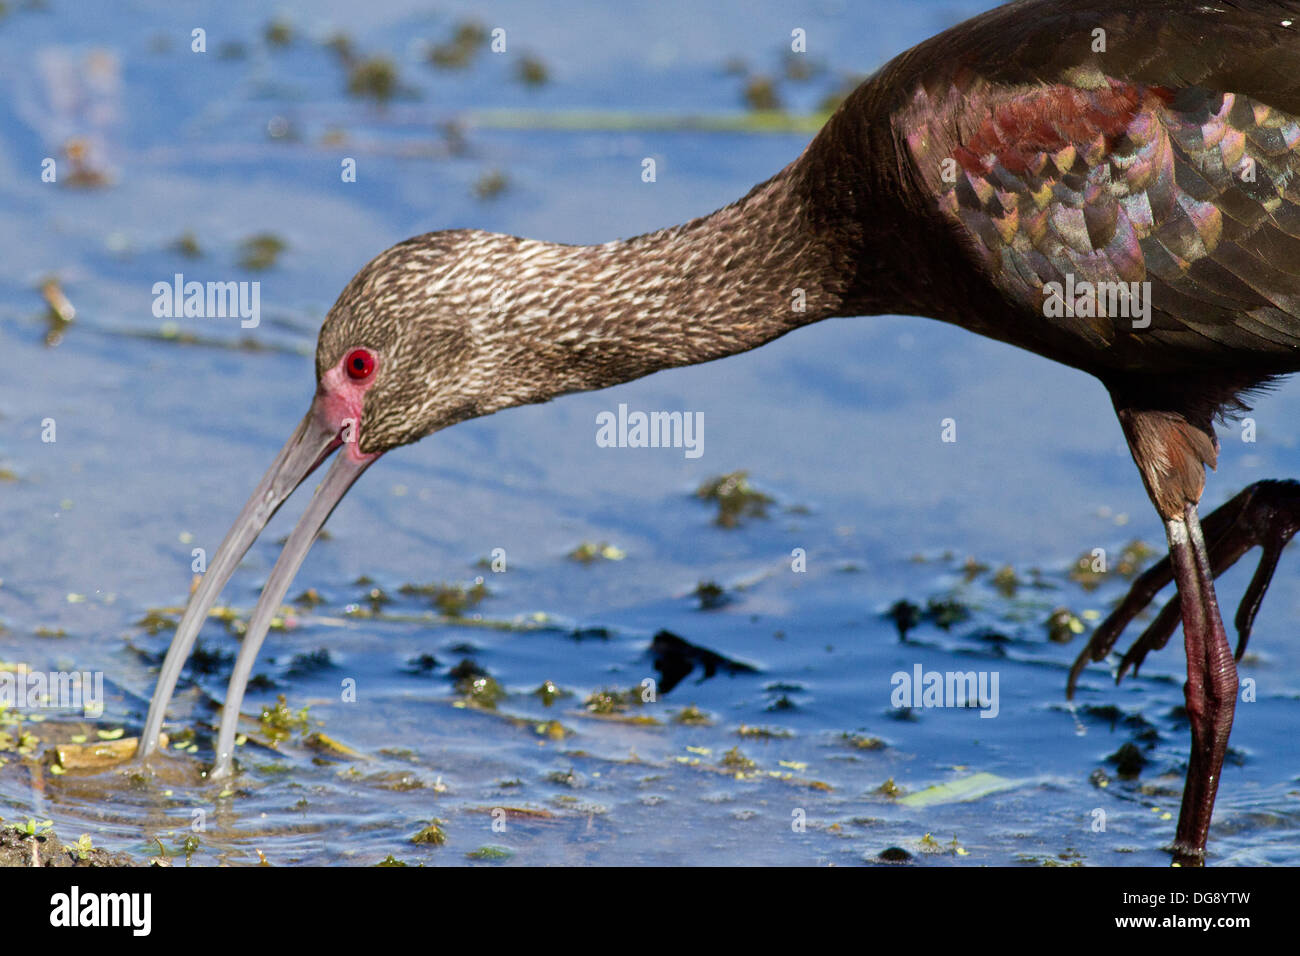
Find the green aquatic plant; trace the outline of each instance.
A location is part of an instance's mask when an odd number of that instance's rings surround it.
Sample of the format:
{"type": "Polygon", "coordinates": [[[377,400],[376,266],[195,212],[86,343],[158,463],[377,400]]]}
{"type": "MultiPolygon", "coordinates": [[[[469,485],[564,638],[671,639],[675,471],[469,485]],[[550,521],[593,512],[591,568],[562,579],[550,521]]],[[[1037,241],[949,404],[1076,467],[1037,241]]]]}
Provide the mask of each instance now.
{"type": "Polygon", "coordinates": [[[285,695],[280,694],[275,705],[263,706],[259,719],[263,731],[269,739],[276,741],[288,739],[296,731],[301,733],[307,731],[309,725],[308,714],[309,708],[305,706],[295,712],[288,707],[285,695]]]}

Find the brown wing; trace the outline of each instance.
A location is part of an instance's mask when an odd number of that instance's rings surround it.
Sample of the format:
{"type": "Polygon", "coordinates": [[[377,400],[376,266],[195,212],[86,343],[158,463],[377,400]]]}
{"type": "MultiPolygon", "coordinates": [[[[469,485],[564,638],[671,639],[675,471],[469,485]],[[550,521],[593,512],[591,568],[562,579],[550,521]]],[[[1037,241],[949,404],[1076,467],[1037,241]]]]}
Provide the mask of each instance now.
{"type": "Polygon", "coordinates": [[[1002,7],[957,33],[941,35],[885,68],[893,85],[906,81],[893,114],[896,143],[945,217],[953,224],[983,271],[1026,316],[1031,311],[1063,337],[1113,368],[1189,365],[1212,365],[1225,350],[1248,354],[1260,367],[1300,368],[1300,21],[1291,4],[1204,4],[1199,10],[1156,3],[1125,15],[1047,2],[1002,7]],[[1148,298],[1150,319],[1082,314],[1106,309],[1048,308],[1045,300],[1086,282],[1128,285],[1148,298]],[[1092,48],[1101,29],[1106,50],[1092,48]]]}

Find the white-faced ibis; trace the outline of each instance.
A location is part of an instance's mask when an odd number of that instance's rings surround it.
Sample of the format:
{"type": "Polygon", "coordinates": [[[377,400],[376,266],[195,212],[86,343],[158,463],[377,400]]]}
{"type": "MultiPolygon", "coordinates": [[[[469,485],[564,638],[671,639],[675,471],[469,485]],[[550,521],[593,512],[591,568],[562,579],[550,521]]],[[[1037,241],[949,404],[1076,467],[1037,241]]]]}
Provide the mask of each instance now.
{"type": "Polygon", "coordinates": [[[1170,551],[1094,635],[1075,668],[1106,656],[1121,630],[1172,577],[1179,595],[1129,651],[1118,674],[1164,643],[1181,617],[1187,658],[1186,707],[1193,740],[1174,848],[1175,862],[1201,864],[1237,695],[1236,666],[1217,607],[1213,578],[1255,544],[1265,553],[1237,616],[1239,656],[1282,547],[1300,521],[1300,485],[1260,482],[1199,523],[1197,505],[1218,452],[1213,420],[1244,409],[1248,395],[1300,366],[1300,2],[1147,0],[1024,0],[974,18],[900,55],[852,92],[797,160],[732,205],[681,226],[597,246],[569,246],[469,230],[436,232],[404,241],[371,260],[349,283],[324,320],[316,354],[317,390],[312,405],[239,516],[186,610],[162,667],[139,750],[151,753],[183,663],[216,596],[273,513],[332,452],[342,449],[283,548],[249,623],[225,702],[213,775],[229,774],[239,709],[250,670],[273,614],[320,527],[353,482],[385,452],[470,418],[742,352],[826,317],[903,313],[943,320],[1091,373],[1107,388],[1145,487],[1165,526],[1170,551]]]}

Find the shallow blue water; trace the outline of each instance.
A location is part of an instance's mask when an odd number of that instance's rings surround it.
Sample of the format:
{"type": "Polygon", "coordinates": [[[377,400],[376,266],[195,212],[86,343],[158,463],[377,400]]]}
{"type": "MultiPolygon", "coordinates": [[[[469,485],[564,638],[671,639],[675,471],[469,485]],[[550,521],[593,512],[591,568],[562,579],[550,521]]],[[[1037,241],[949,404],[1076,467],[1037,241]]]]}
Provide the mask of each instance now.
{"type": "MultiPolygon", "coordinates": [[[[515,863],[853,863],[899,845],[925,863],[971,865],[1068,858],[1092,864],[1164,865],[1187,747],[1178,640],[1117,689],[1101,664],[1086,672],[1075,708],[1064,702],[1065,673],[1080,645],[1049,643],[1044,623],[1054,606],[1105,612],[1126,586],[1116,578],[1089,594],[1066,576],[1078,554],[1162,537],[1102,388],[1086,376],[940,324],[900,316],[824,322],[742,356],[464,424],[385,458],[337,510],[290,593],[316,587],[326,602],[268,640],[259,669],[278,686],[250,694],[246,714],[281,694],[361,757],[322,761],[295,736],[276,752],[248,745],[231,795],[201,782],[207,738],[142,785],[118,770],[53,776],[41,760],[0,752],[0,817],[53,819],[60,835],[144,856],[187,836],[196,807],[208,816],[195,862],[379,862],[458,863],[485,844],[507,849],[515,863]],[[663,721],[651,727],[597,718],[582,707],[588,694],[656,678],[647,647],[661,628],[757,670],[699,681],[699,671],[634,713],[663,721]],[[905,721],[891,703],[891,675],[923,670],[997,672],[1000,712],[922,708],[905,721]],[[703,413],[705,451],[598,448],[595,416],[618,407],[703,413]],[[742,468],[776,501],[769,518],[727,531],[691,493],[708,478],[742,468]],[[396,593],[403,583],[468,582],[482,574],[492,594],[473,611],[516,630],[418,620],[429,602],[396,593]],[[912,808],[876,791],[891,778],[906,794],[978,773],[1002,777],[1002,790],[972,800],[912,808]],[[926,622],[901,644],[886,609],[956,593],[974,614],[946,632],[926,622]],[[469,657],[510,692],[496,715],[464,707],[447,671],[469,657]],[[1152,729],[1141,779],[1096,787],[1089,777],[1144,724],[1152,729]],[[960,571],[967,556],[1039,581],[1010,597],[960,571]],[[582,566],[565,556],[583,541],[613,543],[626,558],[582,566]],[[395,597],[382,621],[346,614],[375,585],[395,597]],[[691,594],[702,580],[725,586],[731,603],[705,611],[691,594]],[[691,703],[712,717],[709,726],[676,725],[670,716],[691,703]],[[326,648],[327,666],[290,673],[292,656],[326,648]],[[547,679],[573,694],[547,707],[530,693],[547,679]],[[412,844],[413,833],[441,819],[446,845],[412,844]],[[508,556],[505,574],[476,565],[498,547],[508,556]],[[534,726],[552,718],[573,732],[553,741],[534,726]],[[883,749],[855,749],[844,733],[881,737],[883,749]],[[545,812],[505,815],[505,830],[492,828],[497,806],[545,812]],[[789,733],[769,740],[740,735],[742,725],[789,733]],[[940,420],[956,418],[958,441],[940,441],[940,420]],[[434,655],[430,673],[409,674],[409,659],[434,655]],[[357,702],[340,702],[345,679],[356,680],[357,702]],[[754,766],[724,763],[733,746],[754,766]],[[1115,720],[1085,706],[1117,706],[1115,720]]],[[[0,599],[0,661],[105,672],[111,695],[99,727],[138,731],[154,680],[150,660],[170,639],[137,624],[149,610],[185,602],[193,547],[213,549],[311,397],[314,331],[341,286],[374,253],[418,231],[468,226],[568,242],[598,242],[679,222],[727,203],[793,159],[806,134],[512,129],[467,122],[464,155],[446,155],[436,124],[482,110],[602,109],[667,115],[740,113],[742,81],[722,68],[732,56],[772,73],[795,26],[829,74],[780,89],[791,109],[810,110],[842,73],[859,73],[983,6],[977,3],[655,4],[633,14],[581,5],[368,3],[280,4],[296,40],[282,51],[264,43],[261,4],[133,5],[129,14],[52,2],[0,19],[0,57],[16,80],[0,94],[0,335],[8,370],[0,401],[0,599]],[[226,348],[162,339],[150,289],[179,271],[198,279],[260,279],[263,322],[252,331],[231,320],[180,320],[175,326],[226,348]],[[484,54],[464,73],[424,65],[420,40],[439,42],[467,15],[508,30],[510,48],[538,55],[552,76],[540,90],[512,81],[510,58],[484,54]],[[381,109],[346,95],[342,69],[320,41],[341,29],[364,55],[391,55],[414,94],[381,109]],[[74,136],[90,139],[111,186],[79,190],[40,182],[40,162],[74,136]],[[48,347],[40,282],[56,275],[78,314],[57,346],[48,347]],[[287,243],[275,268],[256,274],[238,268],[240,241],[266,231],[287,243]],[[500,197],[477,199],[472,186],[491,169],[510,180],[500,197]],[[170,245],[190,229],[206,255],[187,260],[170,245]],[[357,183],[340,182],[340,156],[358,159],[357,183]],[[193,26],[208,30],[208,54],[188,51],[193,26]],[[658,159],[657,182],[640,181],[644,156],[658,159]],[[40,441],[45,418],[57,421],[57,442],[40,441]],[[242,59],[217,55],[229,41],[245,45],[242,59]],[[265,351],[233,348],[247,335],[265,351]]],[[[1291,626],[1300,602],[1295,563],[1288,555],[1261,615],[1242,674],[1257,682],[1257,702],[1240,705],[1212,835],[1215,863],[1299,863],[1300,796],[1292,739],[1300,720],[1300,657],[1291,626]]],[[[1251,480],[1300,474],[1294,434],[1300,387],[1287,383],[1256,409],[1257,442],[1229,426],[1206,504],[1218,504],[1251,480]]],[[[246,614],[302,502],[292,501],[262,537],[225,593],[246,614]]],[[[170,729],[209,724],[224,692],[224,670],[179,697],[170,729]]],[[[40,754],[78,728],[51,713],[40,754]]],[[[1219,584],[1227,606],[1249,579],[1242,565],[1219,584]]],[[[232,652],[237,641],[211,621],[203,643],[232,652]]]]}

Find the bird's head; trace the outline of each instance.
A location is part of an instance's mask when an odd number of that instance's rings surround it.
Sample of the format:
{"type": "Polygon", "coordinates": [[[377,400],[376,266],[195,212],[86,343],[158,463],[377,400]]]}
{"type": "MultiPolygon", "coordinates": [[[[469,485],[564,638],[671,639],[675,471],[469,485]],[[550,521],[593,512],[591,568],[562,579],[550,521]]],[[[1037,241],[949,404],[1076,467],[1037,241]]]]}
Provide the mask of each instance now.
{"type": "Polygon", "coordinates": [[[490,392],[496,379],[494,357],[483,343],[493,338],[487,325],[510,271],[494,268],[519,239],[474,231],[454,230],[417,237],[388,249],[362,268],[344,289],[326,317],[319,335],[316,356],[317,388],[316,405],[357,456],[374,456],[495,408],[490,392]]]}
{"type": "MultiPolygon", "coordinates": [[[[328,313],[319,335],[316,358],[317,388],[311,406],[258,485],[215,555],[177,630],[159,678],[139,752],[145,756],[153,748],[168,700],[204,619],[235,568],[280,506],[332,453],[339,452],[285,544],[249,622],[226,701],[228,714],[237,714],[247,678],[272,617],[324,522],[357,478],[383,453],[457,422],[536,398],[539,386],[514,370],[539,363],[533,360],[517,317],[502,318],[500,288],[517,277],[510,267],[540,244],[475,231],[448,231],[410,239],[381,253],[353,278],[328,313]]],[[[234,721],[224,719],[215,775],[229,773],[234,721]]]]}

